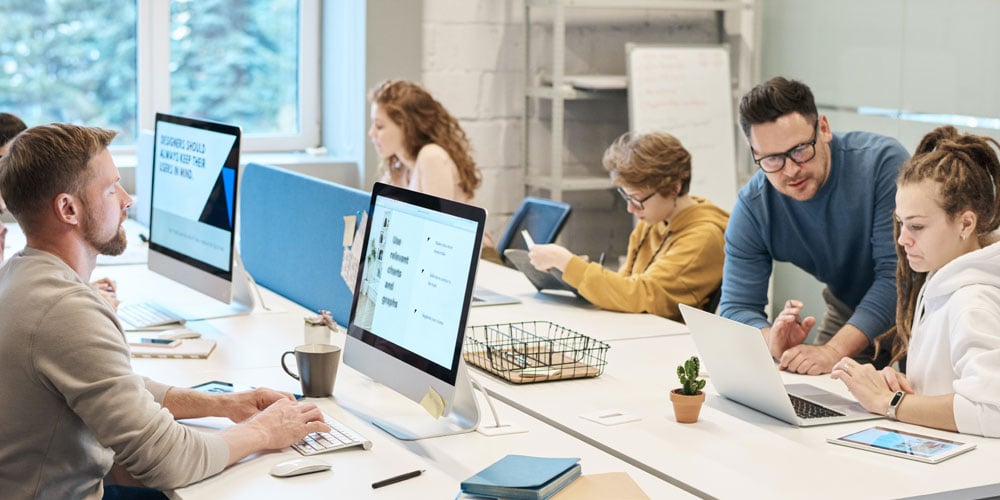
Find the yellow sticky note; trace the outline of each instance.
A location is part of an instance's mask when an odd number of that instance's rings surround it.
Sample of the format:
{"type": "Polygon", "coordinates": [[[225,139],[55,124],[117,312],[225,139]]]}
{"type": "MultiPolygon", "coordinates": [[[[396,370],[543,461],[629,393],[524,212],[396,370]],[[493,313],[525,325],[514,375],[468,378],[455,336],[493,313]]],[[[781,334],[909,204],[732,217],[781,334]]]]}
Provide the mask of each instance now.
{"type": "Polygon", "coordinates": [[[343,244],[344,247],[348,247],[352,245],[355,235],[355,227],[357,216],[355,215],[347,215],[343,217],[344,221],[343,244]]]}
{"type": "Polygon", "coordinates": [[[420,404],[430,415],[436,419],[441,417],[443,414],[446,406],[443,398],[433,387],[429,387],[427,392],[420,402],[420,404]]]}

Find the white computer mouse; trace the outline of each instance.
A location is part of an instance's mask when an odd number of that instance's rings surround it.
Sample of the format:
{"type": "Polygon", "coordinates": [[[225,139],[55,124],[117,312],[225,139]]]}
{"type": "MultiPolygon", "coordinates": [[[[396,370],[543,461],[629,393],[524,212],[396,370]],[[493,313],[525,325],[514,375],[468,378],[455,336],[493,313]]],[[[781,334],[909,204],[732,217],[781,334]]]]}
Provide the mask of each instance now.
{"type": "Polygon", "coordinates": [[[276,477],[288,477],[328,470],[331,468],[330,464],[317,458],[309,457],[303,457],[285,461],[278,463],[271,468],[270,474],[276,477]]]}
{"type": "Polygon", "coordinates": [[[175,329],[166,330],[158,334],[158,338],[163,339],[175,340],[192,339],[196,339],[201,337],[201,333],[187,328],[173,328],[175,329]]]}

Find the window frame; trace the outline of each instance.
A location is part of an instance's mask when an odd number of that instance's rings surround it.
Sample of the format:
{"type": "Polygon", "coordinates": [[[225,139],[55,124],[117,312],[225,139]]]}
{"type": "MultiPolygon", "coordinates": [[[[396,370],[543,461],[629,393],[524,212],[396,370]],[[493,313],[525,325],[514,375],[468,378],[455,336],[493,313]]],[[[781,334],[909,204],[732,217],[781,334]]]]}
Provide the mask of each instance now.
{"type": "MultiPolygon", "coordinates": [[[[298,103],[299,132],[295,134],[260,134],[244,133],[241,150],[247,152],[292,151],[315,147],[320,144],[320,85],[319,78],[320,56],[320,0],[299,0],[298,71],[298,103]]],[[[169,113],[171,100],[169,64],[156,64],[155,61],[170,61],[170,0],[137,0],[137,107],[139,129],[153,130],[156,111],[169,113]]]]}

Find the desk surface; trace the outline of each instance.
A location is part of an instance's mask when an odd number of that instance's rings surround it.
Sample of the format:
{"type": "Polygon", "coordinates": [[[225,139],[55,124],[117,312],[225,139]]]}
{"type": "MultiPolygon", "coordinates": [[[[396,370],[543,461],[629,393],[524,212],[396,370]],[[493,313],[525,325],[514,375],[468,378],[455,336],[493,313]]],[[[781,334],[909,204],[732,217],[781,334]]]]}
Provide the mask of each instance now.
{"type": "Polygon", "coordinates": [[[522,273],[516,270],[486,261],[480,261],[477,276],[477,285],[522,300],[519,304],[474,307],[470,309],[468,325],[494,324],[527,321],[549,321],[596,339],[607,342],[627,339],[686,334],[687,329],[685,325],[651,314],[630,314],[606,311],[571,296],[538,292],[522,273]]]}
{"type": "MultiPolygon", "coordinates": [[[[547,456],[580,456],[584,474],[625,470],[651,498],[688,498],[692,495],[618,458],[497,401],[497,409],[505,423],[511,423],[530,430],[526,433],[494,437],[473,433],[409,442],[397,440],[369,423],[372,415],[423,413],[417,405],[345,366],[340,367],[333,397],[313,400],[325,411],[366,435],[374,443],[371,450],[344,450],[319,456],[333,465],[333,472],[278,479],[267,474],[274,463],[300,456],[290,449],[251,457],[216,476],[174,492],[177,498],[264,498],[332,492],[342,498],[456,498],[460,482],[508,453],[547,456]],[[372,482],[418,468],[428,471],[418,478],[376,490],[369,488],[372,482]]],[[[207,359],[132,359],[135,372],[178,386],[189,386],[210,380],[224,380],[244,385],[267,386],[298,393],[298,382],[285,375],[279,365],[281,353],[301,344],[305,309],[264,290],[265,303],[274,310],[245,316],[190,322],[189,327],[218,342],[218,349],[207,359]]],[[[139,266],[116,266],[100,268],[94,277],[108,276],[118,281],[120,298],[132,299],[192,292],[139,266]]],[[[492,416],[477,391],[484,423],[492,423],[492,416]]],[[[344,333],[333,334],[333,343],[343,345],[344,333]]],[[[218,419],[207,419],[208,426],[228,425],[218,419]]]]}
{"type": "MultiPolygon", "coordinates": [[[[507,453],[584,457],[584,473],[626,470],[653,499],[692,494],[725,498],[806,496],[821,498],[903,497],[923,495],[973,498],[1000,494],[994,463],[1000,462],[1000,448],[996,440],[955,434],[893,422],[889,426],[978,444],[978,449],[935,466],[827,444],[826,439],[871,426],[878,421],[803,428],[792,426],[716,395],[709,376],[708,397],[698,424],[676,424],[666,393],[676,385],[675,366],[697,351],[683,326],[655,316],[616,314],[538,296],[518,272],[483,262],[479,285],[521,298],[522,304],[473,308],[469,325],[544,319],[610,342],[606,372],[599,378],[521,385],[511,385],[472,367],[471,372],[504,403],[499,410],[532,432],[490,439],[475,433],[407,443],[395,440],[367,423],[366,416],[384,411],[381,404],[413,409],[414,404],[342,366],[334,399],[319,401],[324,410],[366,434],[376,445],[369,452],[349,451],[326,455],[334,465],[334,473],[279,480],[265,474],[273,463],[297,455],[291,450],[269,454],[238,464],[220,475],[177,492],[185,498],[213,498],[222,495],[266,496],[329,489],[346,497],[413,498],[453,498],[460,481],[507,453]],[[639,421],[606,427],[582,418],[582,414],[612,409],[641,417],[639,421]],[[421,478],[373,491],[369,482],[419,468],[429,470],[421,478]]],[[[136,371],[179,386],[218,378],[251,385],[269,385],[293,391],[296,383],[278,369],[279,355],[301,341],[303,308],[267,292],[264,299],[274,312],[191,323],[191,327],[220,342],[217,351],[207,360],[134,359],[136,371]]],[[[164,294],[191,293],[179,285],[153,275],[140,266],[102,267],[94,277],[108,275],[119,280],[121,297],[129,297],[129,283],[143,283],[131,291],[164,294]]],[[[787,382],[808,382],[846,395],[842,384],[828,378],[782,374],[787,382]]]]}
{"type": "MultiPolygon", "coordinates": [[[[698,495],[726,498],[807,496],[811,498],[883,498],[912,496],[951,492],[946,496],[974,498],[1000,493],[994,464],[1000,463],[1000,449],[996,440],[929,429],[896,422],[870,421],[805,428],[797,428],[717,395],[708,376],[707,399],[697,424],[676,424],[667,392],[676,387],[676,366],[697,351],[689,335],[630,340],[612,344],[605,373],[598,378],[515,386],[482,374],[483,384],[500,399],[575,436],[668,480],[683,484],[698,495]],[[825,440],[878,424],[978,444],[978,449],[935,466],[829,444],[825,440]],[[583,414],[612,409],[640,417],[638,421],[607,427],[579,417],[583,414]]],[[[786,383],[809,383],[850,397],[841,383],[826,376],[812,377],[783,373],[786,383]]]]}

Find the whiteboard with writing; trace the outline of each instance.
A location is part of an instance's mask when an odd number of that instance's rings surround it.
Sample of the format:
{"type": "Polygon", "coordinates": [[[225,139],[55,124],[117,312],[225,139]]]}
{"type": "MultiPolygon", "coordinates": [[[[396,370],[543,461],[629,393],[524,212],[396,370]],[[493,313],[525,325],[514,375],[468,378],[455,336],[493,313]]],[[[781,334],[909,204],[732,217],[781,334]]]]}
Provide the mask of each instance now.
{"type": "Polygon", "coordinates": [[[690,193],[707,198],[728,212],[735,204],[737,189],[732,89],[730,77],[729,52],[725,46],[673,46],[628,44],[627,49],[629,116],[631,131],[638,133],[665,132],[677,137],[692,156],[692,179],[690,193]]]}

